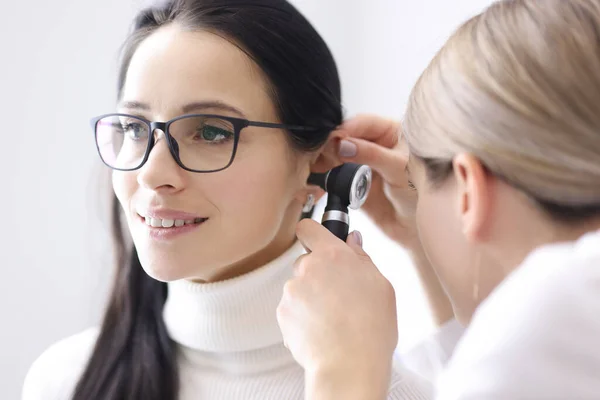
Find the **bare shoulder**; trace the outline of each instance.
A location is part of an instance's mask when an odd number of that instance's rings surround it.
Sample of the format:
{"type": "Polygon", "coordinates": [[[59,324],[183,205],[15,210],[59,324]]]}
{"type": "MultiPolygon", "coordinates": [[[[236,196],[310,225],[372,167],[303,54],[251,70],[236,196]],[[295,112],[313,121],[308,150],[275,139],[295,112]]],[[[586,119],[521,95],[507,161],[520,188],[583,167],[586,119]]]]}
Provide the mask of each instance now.
{"type": "Polygon", "coordinates": [[[70,399],[75,386],[87,363],[95,344],[99,332],[99,328],[91,328],[61,340],[52,345],[39,356],[31,366],[24,382],[22,400],[66,400],[70,399]]]}

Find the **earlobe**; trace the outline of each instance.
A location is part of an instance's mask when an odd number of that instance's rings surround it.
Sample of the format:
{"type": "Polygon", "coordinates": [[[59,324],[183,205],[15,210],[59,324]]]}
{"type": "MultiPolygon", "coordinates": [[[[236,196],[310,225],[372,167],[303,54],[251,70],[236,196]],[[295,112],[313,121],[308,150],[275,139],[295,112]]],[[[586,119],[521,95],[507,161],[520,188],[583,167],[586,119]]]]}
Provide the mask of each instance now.
{"type": "Polygon", "coordinates": [[[322,197],[326,193],[322,189],[316,186],[308,186],[308,184],[305,188],[298,192],[296,199],[302,204],[303,212],[308,212],[314,208],[314,207],[322,197]]]}
{"type": "Polygon", "coordinates": [[[311,193],[310,192],[307,196],[307,198],[302,210],[303,213],[306,213],[311,212],[315,205],[315,196],[311,193]]]}
{"type": "Polygon", "coordinates": [[[453,159],[453,168],[457,185],[458,204],[463,233],[468,240],[473,241],[478,241],[482,237],[487,226],[487,222],[489,218],[492,184],[484,167],[478,159],[470,154],[460,154],[453,159]]]}
{"type": "Polygon", "coordinates": [[[297,189],[294,195],[295,200],[301,204],[306,208],[309,197],[312,197],[311,203],[312,201],[315,205],[325,193],[320,187],[307,184],[310,175],[313,171],[313,163],[320,158],[320,151],[315,151],[315,152],[303,154],[299,161],[297,174],[298,184],[297,189]]]}

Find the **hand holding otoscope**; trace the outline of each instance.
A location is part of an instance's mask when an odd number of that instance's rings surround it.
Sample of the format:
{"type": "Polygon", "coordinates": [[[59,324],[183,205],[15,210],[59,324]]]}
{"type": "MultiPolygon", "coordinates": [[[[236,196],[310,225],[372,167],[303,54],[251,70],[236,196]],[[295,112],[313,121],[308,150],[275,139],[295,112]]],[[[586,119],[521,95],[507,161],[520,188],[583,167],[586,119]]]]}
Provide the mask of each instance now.
{"type": "Polygon", "coordinates": [[[347,162],[323,174],[311,174],[308,183],[319,186],[328,193],[328,199],[322,223],[337,239],[312,220],[302,220],[296,228],[297,238],[307,251],[294,264],[294,275],[286,284],[277,312],[277,318],[286,346],[299,364],[309,371],[320,370],[314,366],[328,365],[343,366],[348,353],[337,349],[353,348],[367,337],[377,337],[378,341],[372,341],[366,348],[360,346],[360,354],[354,352],[352,356],[365,361],[368,371],[358,367],[357,376],[372,376],[372,366],[376,366],[375,378],[370,384],[387,388],[389,384],[389,364],[398,340],[393,287],[379,271],[363,248],[360,234],[348,237],[349,227],[348,208],[357,209],[363,205],[371,188],[373,174],[369,166],[347,162]],[[345,311],[346,304],[351,304],[351,319],[345,311]],[[334,329],[322,329],[330,326],[334,329]]]}
{"type": "Polygon", "coordinates": [[[345,242],[347,238],[349,230],[349,221],[348,208],[355,209],[359,209],[367,199],[372,180],[372,173],[371,168],[366,165],[351,163],[345,163],[325,173],[314,173],[309,176],[308,183],[323,188],[328,194],[328,200],[322,220],[322,224],[331,232],[336,236],[345,242]]]}

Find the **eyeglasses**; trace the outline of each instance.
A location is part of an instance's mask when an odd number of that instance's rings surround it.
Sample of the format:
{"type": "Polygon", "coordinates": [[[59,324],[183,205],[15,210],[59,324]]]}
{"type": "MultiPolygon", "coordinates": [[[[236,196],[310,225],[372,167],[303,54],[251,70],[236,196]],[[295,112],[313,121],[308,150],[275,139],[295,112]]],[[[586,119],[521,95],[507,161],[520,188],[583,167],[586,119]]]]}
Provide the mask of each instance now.
{"type": "Polygon", "coordinates": [[[283,129],[291,131],[316,131],[320,128],[251,121],[244,119],[208,114],[195,114],[181,116],[166,122],[154,122],[132,115],[115,113],[102,115],[91,120],[94,131],[96,144],[101,160],[110,168],[122,171],[131,171],[141,168],[147,160],[155,142],[154,131],[158,129],[164,133],[168,147],[174,159],[180,167],[188,171],[202,173],[216,172],[226,169],[232,164],[238,147],[240,132],[245,128],[251,126],[267,128],[283,129]]]}

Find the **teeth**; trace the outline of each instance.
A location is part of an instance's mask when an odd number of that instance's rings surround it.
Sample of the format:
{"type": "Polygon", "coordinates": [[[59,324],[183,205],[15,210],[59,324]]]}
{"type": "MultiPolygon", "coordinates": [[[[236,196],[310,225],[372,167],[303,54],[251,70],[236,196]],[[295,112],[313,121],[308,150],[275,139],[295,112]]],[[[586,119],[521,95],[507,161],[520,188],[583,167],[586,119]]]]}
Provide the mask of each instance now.
{"type": "Polygon", "coordinates": [[[161,227],[162,225],[162,221],[159,219],[151,218],[151,226],[154,227],[161,227]]]}
{"type": "Polygon", "coordinates": [[[155,218],[148,217],[144,217],[146,224],[153,227],[157,228],[161,227],[162,228],[181,227],[185,225],[195,224],[200,223],[206,220],[203,218],[197,218],[193,220],[169,220],[167,219],[163,220],[155,218]]]}
{"type": "Polygon", "coordinates": [[[162,227],[167,228],[169,228],[173,226],[175,221],[174,220],[170,220],[164,219],[166,220],[162,220],[162,227]]]}

